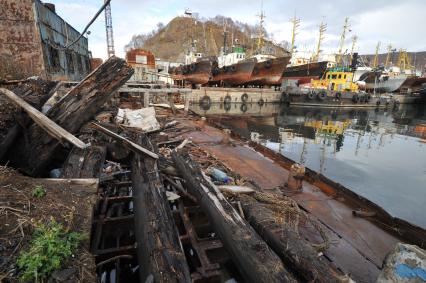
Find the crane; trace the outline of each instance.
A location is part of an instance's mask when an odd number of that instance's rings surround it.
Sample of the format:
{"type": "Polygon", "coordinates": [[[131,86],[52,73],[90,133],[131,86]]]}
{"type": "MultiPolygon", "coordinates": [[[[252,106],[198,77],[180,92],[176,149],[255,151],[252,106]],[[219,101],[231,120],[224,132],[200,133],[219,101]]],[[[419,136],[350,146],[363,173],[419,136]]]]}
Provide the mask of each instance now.
{"type": "Polygon", "coordinates": [[[290,21],[293,25],[292,33],[291,50],[291,55],[292,57],[295,50],[295,39],[297,32],[296,32],[298,27],[300,26],[300,19],[296,18],[296,15],[294,15],[294,16],[290,21]]]}
{"type": "Polygon", "coordinates": [[[313,60],[314,62],[318,62],[320,53],[321,51],[321,44],[324,38],[324,34],[327,28],[327,24],[323,22],[322,21],[319,27],[319,37],[317,46],[317,50],[314,56],[313,55],[313,60]]]}
{"type": "MultiPolygon", "coordinates": [[[[107,52],[108,58],[115,55],[114,45],[113,34],[112,20],[111,11],[111,7],[110,2],[105,8],[105,24],[106,30],[107,48],[107,52]]],[[[107,0],[104,0],[104,2],[107,2],[107,0]]]]}
{"type": "Polygon", "coordinates": [[[349,26],[350,28],[349,22],[349,18],[347,17],[346,16],[343,28],[343,31],[340,40],[338,54],[336,62],[337,64],[341,63],[343,55],[342,52],[343,52],[343,48],[346,35],[346,32],[349,31],[349,26]]]}

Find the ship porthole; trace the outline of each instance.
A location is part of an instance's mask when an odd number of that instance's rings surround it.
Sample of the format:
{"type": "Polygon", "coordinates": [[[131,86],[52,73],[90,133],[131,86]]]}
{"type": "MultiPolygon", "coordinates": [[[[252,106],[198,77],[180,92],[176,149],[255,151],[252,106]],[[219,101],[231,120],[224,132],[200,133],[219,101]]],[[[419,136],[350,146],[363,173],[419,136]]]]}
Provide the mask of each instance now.
{"type": "Polygon", "coordinates": [[[261,98],[258,102],[258,104],[259,106],[263,106],[264,104],[264,100],[261,98]]]}
{"type": "Polygon", "coordinates": [[[224,99],[224,103],[227,104],[231,103],[232,101],[232,99],[230,95],[226,95],[224,99]]]}

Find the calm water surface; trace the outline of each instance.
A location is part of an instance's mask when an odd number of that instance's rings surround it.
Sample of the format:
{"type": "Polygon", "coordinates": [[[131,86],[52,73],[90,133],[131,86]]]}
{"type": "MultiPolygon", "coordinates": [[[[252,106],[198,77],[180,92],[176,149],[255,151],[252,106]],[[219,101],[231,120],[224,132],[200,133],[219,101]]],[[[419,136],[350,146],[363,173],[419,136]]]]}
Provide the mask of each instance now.
{"type": "Polygon", "coordinates": [[[222,123],[241,135],[278,152],[287,157],[329,177],[379,205],[388,211],[391,215],[399,217],[426,229],[426,106],[414,107],[401,106],[397,109],[386,110],[326,109],[298,108],[268,104],[260,107],[256,104],[242,106],[236,103],[230,107],[219,105],[213,105],[208,109],[201,109],[196,105],[192,106],[194,111],[202,115],[218,117],[222,123]]]}

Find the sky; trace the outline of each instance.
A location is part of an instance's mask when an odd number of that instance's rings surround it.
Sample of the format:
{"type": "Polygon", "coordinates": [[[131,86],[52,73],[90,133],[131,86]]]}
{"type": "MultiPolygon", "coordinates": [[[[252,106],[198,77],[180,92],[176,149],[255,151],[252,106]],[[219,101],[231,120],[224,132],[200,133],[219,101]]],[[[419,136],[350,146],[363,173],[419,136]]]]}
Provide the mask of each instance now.
{"type": "MultiPolygon", "coordinates": [[[[296,15],[301,21],[296,40],[297,51],[314,51],[318,37],[318,29],[321,21],[327,23],[327,29],[323,43],[323,50],[330,53],[337,52],[341,33],[345,17],[349,17],[350,31],[347,35],[343,51],[351,49],[351,37],[355,35],[359,37],[355,50],[363,54],[373,54],[379,40],[381,44],[380,52],[385,53],[389,44],[398,49],[402,48],[412,51],[426,51],[426,32],[424,28],[426,24],[424,13],[426,6],[426,0],[320,0],[263,0],[263,9],[266,16],[265,21],[266,30],[273,35],[272,39],[277,42],[284,40],[290,41],[292,25],[289,20],[296,15]]],[[[134,34],[147,33],[156,28],[158,22],[166,24],[175,17],[183,14],[185,9],[189,9],[201,17],[206,18],[222,15],[243,22],[251,24],[257,24],[259,20],[257,16],[261,9],[261,0],[172,0],[168,1],[158,0],[112,0],[111,4],[115,49],[117,56],[124,57],[124,47],[134,34]]],[[[57,14],[81,32],[103,3],[103,0],[50,0],[56,7],[57,14]]],[[[104,14],[101,14],[89,30],[89,47],[94,57],[107,58],[105,23],[104,14]]]]}

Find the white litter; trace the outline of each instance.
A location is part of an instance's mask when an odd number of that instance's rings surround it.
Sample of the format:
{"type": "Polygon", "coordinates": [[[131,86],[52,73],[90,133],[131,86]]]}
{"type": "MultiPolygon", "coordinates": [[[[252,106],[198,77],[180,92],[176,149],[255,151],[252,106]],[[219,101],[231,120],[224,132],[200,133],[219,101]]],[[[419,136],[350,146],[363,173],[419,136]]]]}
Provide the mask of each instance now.
{"type": "Polygon", "coordinates": [[[144,131],[152,131],[157,130],[161,127],[156,118],[155,107],[147,107],[149,108],[135,109],[137,110],[127,109],[118,109],[118,112],[115,118],[116,123],[125,126],[134,128],[138,128],[144,131]]]}
{"type": "Polygon", "coordinates": [[[222,185],[218,187],[221,192],[229,192],[239,194],[245,194],[254,192],[255,190],[251,188],[246,186],[228,185],[222,185]]]}

